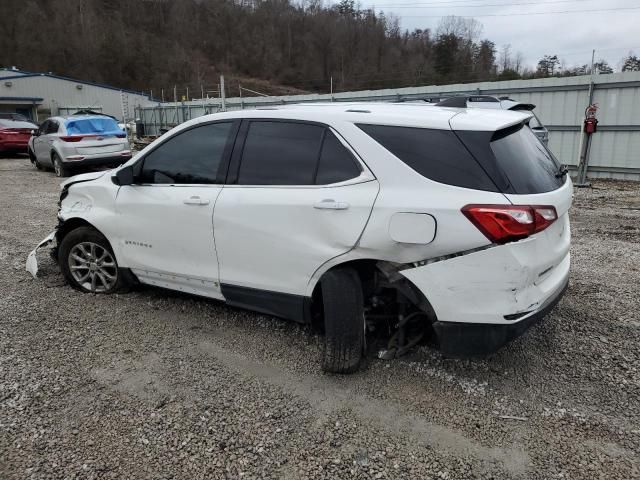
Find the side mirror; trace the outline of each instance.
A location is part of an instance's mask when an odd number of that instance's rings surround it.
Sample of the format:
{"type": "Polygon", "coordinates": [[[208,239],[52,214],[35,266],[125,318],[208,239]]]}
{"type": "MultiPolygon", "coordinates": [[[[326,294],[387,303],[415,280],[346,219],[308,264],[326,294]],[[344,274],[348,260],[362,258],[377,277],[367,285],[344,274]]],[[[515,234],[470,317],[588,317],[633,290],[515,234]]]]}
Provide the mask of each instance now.
{"type": "Polygon", "coordinates": [[[134,182],[133,166],[127,166],[118,170],[115,176],[112,177],[113,183],[120,186],[132,185],[134,182]]]}

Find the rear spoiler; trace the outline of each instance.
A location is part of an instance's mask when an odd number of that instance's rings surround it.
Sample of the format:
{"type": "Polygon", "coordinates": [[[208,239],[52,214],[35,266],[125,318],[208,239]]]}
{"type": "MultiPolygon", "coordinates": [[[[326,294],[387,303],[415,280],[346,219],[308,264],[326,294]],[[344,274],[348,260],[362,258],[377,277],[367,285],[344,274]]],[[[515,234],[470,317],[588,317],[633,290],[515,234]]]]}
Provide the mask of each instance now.
{"type": "Polygon", "coordinates": [[[521,103],[509,108],[509,110],[513,110],[517,111],[518,110],[522,110],[531,111],[535,109],[536,105],[532,104],[527,104],[521,103]]]}

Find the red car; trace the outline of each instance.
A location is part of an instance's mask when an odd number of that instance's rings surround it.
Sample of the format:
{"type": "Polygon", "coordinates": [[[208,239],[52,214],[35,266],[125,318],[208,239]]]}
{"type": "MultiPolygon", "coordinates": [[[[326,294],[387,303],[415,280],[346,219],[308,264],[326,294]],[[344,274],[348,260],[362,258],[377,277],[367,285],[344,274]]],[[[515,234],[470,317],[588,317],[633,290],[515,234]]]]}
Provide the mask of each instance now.
{"type": "Polygon", "coordinates": [[[39,126],[27,121],[4,119],[0,119],[0,153],[7,152],[14,152],[27,153],[27,146],[31,136],[31,132],[37,130],[39,126]]]}

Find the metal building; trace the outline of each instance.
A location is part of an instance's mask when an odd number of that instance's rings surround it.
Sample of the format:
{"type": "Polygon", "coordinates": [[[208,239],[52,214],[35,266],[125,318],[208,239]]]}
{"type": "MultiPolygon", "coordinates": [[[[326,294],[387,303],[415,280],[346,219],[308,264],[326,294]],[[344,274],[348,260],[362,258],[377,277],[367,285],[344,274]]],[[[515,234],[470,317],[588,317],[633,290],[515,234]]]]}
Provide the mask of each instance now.
{"type": "MultiPolygon", "coordinates": [[[[347,101],[394,101],[413,100],[452,94],[484,94],[511,97],[519,101],[537,105],[535,112],[550,131],[549,146],[562,163],[575,167],[578,163],[580,140],[585,108],[589,105],[591,92],[593,102],[598,104],[598,132],[594,134],[590,157],[588,175],[594,177],[640,180],[640,72],[621,73],[584,76],[444,85],[347,92],[273,97],[245,97],[227,98],[224,105],[227,110],[285,105],[293,103],[347,101]]],[[[147,133],[153,135],[189,119],[208,113],[214,113],[224,108],[221,99],[206,99],[194,101],[140,106],[137,116],[142,119],[147,133]]]]}
{"type": "Polygon", "coordinates": [[[80,109],[89,109],[111,115],[121,120],[131,120],[135,114],[135,109],[153,104],[149,96],[142,93],[101,84],[59,76],[49,73],[35,73],[18,70],[13,67],[0,69],[0,112],[14,112],[21,113],[35,121],[53,115],[63,115],[73,113],[80,109]]]}

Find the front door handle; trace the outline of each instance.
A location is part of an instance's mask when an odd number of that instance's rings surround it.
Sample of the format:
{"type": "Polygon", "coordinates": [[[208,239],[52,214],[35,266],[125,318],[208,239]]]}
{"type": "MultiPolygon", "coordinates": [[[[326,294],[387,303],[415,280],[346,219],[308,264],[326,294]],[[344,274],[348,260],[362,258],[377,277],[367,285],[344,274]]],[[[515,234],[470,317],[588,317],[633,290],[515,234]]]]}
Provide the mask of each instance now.
{"type": "Polygon", "coordinates": [[[189,205],[208,205],[210,200],[206,199],[202,199],[201,197],[197,196],[191,196],[183,201],[184,204],[189,205]]]}
{"type": "Polygon", "coordinates": [[[325,199],[321,201],[314,204],[314,208],[319,209],[342,210],[348,209],[350,205],[346,202],[337,202],[332,199],[325,199]]]}

